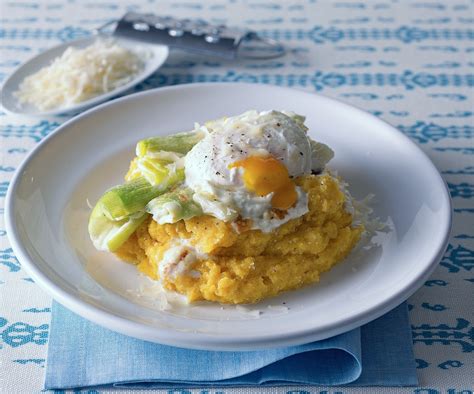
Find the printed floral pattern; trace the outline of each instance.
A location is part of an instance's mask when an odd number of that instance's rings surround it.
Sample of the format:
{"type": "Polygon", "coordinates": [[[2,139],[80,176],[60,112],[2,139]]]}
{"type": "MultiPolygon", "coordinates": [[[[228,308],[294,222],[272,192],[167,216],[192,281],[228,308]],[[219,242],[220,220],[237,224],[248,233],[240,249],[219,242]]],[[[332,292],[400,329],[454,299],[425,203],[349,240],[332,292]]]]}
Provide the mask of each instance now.
{"type": "MultiPolygon", "coordinates": [[[[374,393],[446,394],[471,393],[474,386],[473,374],[474,330],[473,325],[474,295],[474,149],[473,72],[474,36],[473,21],[474,3],[470,0],[441,1],[353,0],[236,1],[232,0],[181,1],[127,0],[99,2],[71,0],[4,1],[0,21],[0,82],[23,60],[54,44],[91,35],[92,29],[131,10],[196,18],[258,30],[263,36],[282,41],[290,51],[284,58],[267,61],[226,62],[220,59],[202,58],[175,52],[161,69],[137,87],[136,91],[177,84],[199,82],[249,82],[288,86],[329,95],[361,107],[393,124],[421,147],[431,158],[446,180],[454,206],[453,231],[449,246],[439,266],[418,292],[409,299],[415,355],[421,384],[420,388],[377,388],[374,393]]],[[[51,299],[39,289],[23,270],[8,241],[3,219],[5,196],[13,173],[28,152],[68,118],[24,119],[0,112],[0,288],[3,303],[0,304],[0,358],[6,392],[41,392],[46,357],[51,299]]],[[[174,390],[173,393],[221,394],[262,392],[302,394],[313,393],[364,393],[364,388],[295,388],[267,390],[232,389],[174,390]]],[[[78,393],[101,393],[109,390],[74,390],[78,393]]]]}

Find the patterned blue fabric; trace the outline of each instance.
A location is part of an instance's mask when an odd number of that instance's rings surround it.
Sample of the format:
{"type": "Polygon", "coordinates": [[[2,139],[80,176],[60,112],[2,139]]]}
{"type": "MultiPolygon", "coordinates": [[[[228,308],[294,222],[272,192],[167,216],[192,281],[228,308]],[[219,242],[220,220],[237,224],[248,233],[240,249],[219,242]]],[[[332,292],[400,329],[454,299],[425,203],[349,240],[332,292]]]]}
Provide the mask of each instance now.
{"type": "MultiPolygon", "coordinates": [[[[420,388],[372,388],[371,392],[379,394],[473,394],[474,380],[474,296],[474,96],[473,92],[474,48],[474,0],[248,0],[116,0],[112,1],[70,0],[5,0],[0,3],[0,81],[4,81],[17,65],[45,49],[65,41],[89,35],[92,29],[129,11],[149,12],[180,17],[199,18],[213,22],[254,29],[267,37],[280,39],[290,50],[287,56],[269,61],[254,60],[231,62],[173,52],[161,69],[137,87],[136,91],[180,83],[238,81],[282,85],[319,93],[353,104],[391,123],[413,140],[432,160],[448,184],[454,206],[453,229],[450,244],[440,264],[429,279],[408,301],[411,328],[420,388]]],[[[32,119],[8,115],[0,110],[0,378],[0,391],[7,393],[41,392],[43,385],[51,317],[51,297],[40,289],[22,268],[8,241],[3,218],[5,195],[13,173],[29,151],[68,117],[32,119]]],[[[182,394],[321,393],[354,394],[366,389],[297,386],[280,388],[182,390],[175,392],[182,394]]],[[[97,394],[99,390],[77,392],[97,394]]]]}
{"type": "Polygon", "coordinates": [[[131,386],[137,388],[176,388],[202,386],[237,386],[305,384],[341,385],[353,382],[358,386],[402,386],[415,385],[417,381],[406,304],[401,305],[382,317],[358,329],[326,340],[298,346],[248,352],[217,352],[182,349],[143,341],[121,335],[93,324],[69,311],[55,302],[53,308],[45,386],[49,389],[59,389],[85,387],[101,385],[131,386]]]}

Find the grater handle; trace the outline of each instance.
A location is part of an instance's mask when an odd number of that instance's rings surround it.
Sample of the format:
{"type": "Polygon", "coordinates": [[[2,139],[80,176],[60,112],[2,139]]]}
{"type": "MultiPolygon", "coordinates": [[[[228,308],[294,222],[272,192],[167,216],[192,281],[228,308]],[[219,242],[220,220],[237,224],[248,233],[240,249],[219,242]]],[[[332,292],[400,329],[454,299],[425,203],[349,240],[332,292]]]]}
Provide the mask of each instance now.
{"type": "Polygon", "coordinates": [[[111,21],[96,29],[96,33],[105,33],[110,27],[114,26],[112,35],[152,43],[164,45],[204,55],[221,57],[229,59],[243,58],[252,59],[270,59],[285,55],[285,47],[276,41],[259,36],[256,32],[232,29],[222,25],[213,25],[201,20],[179,19],[167,16],[129,12],[119,20],[111,21]]]}

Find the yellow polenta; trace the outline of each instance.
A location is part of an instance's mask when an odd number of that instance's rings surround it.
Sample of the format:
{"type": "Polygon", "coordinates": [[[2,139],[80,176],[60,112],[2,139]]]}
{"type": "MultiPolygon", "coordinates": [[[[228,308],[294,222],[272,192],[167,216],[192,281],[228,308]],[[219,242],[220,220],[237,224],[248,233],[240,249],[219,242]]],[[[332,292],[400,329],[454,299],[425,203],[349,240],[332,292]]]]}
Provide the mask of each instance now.
{"type": "Polygon", "coordinates": [[[179,275],[175,278],[167,277],[161,279],[166,288],[186,295],[190,301],[205,300],[234,304],[255,302],[287,290],[296,289],[318,281],[321,273],[327,271],[347,255],[358,241],[363,230],[362,226],[352,228],[352,216],[344,210],[345,196],[341,191],[337,179],[327,174],[317,176],[311,175],[300,177],[295,182],[308,193],[309,212],[303,216],[292,220],[281,226],[271,233],[264,233],[259,230],[249,230],[247,222],[242,223],[238,234],[230,224],[209,216],[201,216],[171,224],[160,225],[150,219],[143,224],[116,253],[119,257],[137,265],[138,269],[153,279],[159,279],[158,268],[163,255],[177,238],[184,239],[210,257],[195,261],[191,267],[198,275],[179,275]]]}

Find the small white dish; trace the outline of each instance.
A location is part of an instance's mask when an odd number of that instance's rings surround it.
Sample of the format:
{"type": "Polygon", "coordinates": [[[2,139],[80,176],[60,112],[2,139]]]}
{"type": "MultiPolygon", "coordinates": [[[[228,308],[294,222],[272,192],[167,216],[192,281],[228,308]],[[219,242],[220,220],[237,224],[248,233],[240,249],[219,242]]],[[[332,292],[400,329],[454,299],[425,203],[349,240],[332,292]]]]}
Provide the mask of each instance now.
{"type": "Polygon", "coordinates": [[[80,315],[107,328],[141,339],[183,347],[214,350],[245,350],[305,343],[326,338],[347,331],[381,316],[408,298],[428,277],[444,253],[451,225],[451,204],[445,184],[435,167],[422,151],[403,134],[386,123],[356,108],[325,97],[292,89],[252,84],[193,84],[158,89],[124,97],[90,110],[65,123],[43,141],[20,166],[9,188],[6,203],[6,227],[14,252],[36,283],[48,292],[58,301],[80,315]],[[87,235],[88,201],[94,203],[106,188],[121,182],[138,140],[144,137],[189,130],[193,124],[225,115],[234,115],[253,108],[260,110],[285,109],[306,115],[310,136],[330,145],[336,154],[330,166],[349,182],[351,191],[358,199],[374,192],[378,202],[374,208],[380,218],[391,222],[393,230],[380,239],[380,246],[350,258],[322,276],[320,283],[244,308],[205,303],[163,310],[159,305],[162,299],[150,281],[138,274],[134,267],[119,261],[111,254],[96,251],[87,235]]]}
{"type": "Polygon", "coordinates": [[[65,50],[69,47],[84,48],[92,44],[99,37],[96,35],[90,37],[64,43],[49,49],[33,57],[21,65],[7,78],[2,87],[1,100],[1,104],[3,108],[7,113],[31,116],[50,116],[64,114],[74,114],[96,105],[125,92],[151,75],[166,61],[169,52],[168,47],[160,45],[139,42],[119,37],[112,37],[118,44],[130,50],[142,49],[150,53],[150,56],[146,59],[144,68],[129,82],[111,91],[92,98],[68,107],[53,109],[46,111],[42,111],[32,105],[20,103],[15,94],[23,80],[43,68],[51,64],[54,59],[62,55],[65,50]]]}

